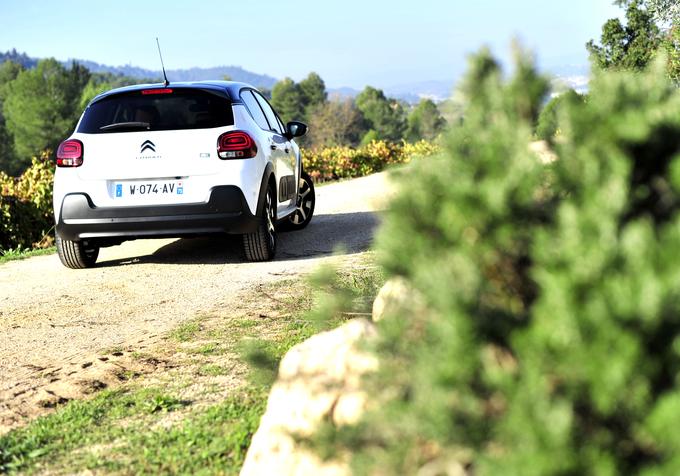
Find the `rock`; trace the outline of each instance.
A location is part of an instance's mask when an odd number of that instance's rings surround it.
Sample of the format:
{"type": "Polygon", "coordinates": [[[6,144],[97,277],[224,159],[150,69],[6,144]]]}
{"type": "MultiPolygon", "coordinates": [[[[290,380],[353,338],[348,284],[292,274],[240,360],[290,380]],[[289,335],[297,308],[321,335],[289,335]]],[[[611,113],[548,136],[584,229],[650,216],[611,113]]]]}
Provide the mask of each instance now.
{"type": "Polygon", "coordinates": [[[406,279],[401,277],[396,277],[388,280],[380,290],[373,304],[372,313],[372,321],[377,322],[383,319],[385,315],[391,314],[399,310],[406,310],[410,313],[419,313],[424,311],[424,306],[422,297],[416,290],[412,288],[406,279]]]}
{"type": "Polygon", "coordinates": [[[270,393],[266,411],[253,438],[241,472],[241,476],[262,475],[301,475],[330,476],[350,474],[347,456],[338,460],[324,462],[315,453],[296,442],[295,436],[307,437],[313,435],[322,422],[332,422],[338,426],[356,422],[365,410],[368,400],[360,385],[362,376],[377,369],[377,359],[361,349],[359,344],[374,337],[376,333],[374,325],[366,319],[354,319],[334,330],[321,333],[292,348],[284,357],[280,365],[278,378],[270,393]]]}

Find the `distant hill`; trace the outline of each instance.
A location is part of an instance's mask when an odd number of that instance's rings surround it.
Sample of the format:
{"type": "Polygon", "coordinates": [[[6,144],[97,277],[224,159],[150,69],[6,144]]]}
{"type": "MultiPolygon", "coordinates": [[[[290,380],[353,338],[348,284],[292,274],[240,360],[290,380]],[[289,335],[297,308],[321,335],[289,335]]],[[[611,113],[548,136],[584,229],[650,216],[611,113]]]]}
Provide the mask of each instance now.
{"type": "MultiPolygon", "coordinates": [[[[453,86],[453,81],[423,81],[382,88],[386,96],[401,100],[411,104],[416,104],[422,99],[430,99],[436,102],[440,102],[450,97],[453,86]]],[[[342,99],[356,97],[361,91],[346,86],[341,88],[331,88],[327,90],[330,98],[336,97],[342,99]]]]}
{"type": "Polygon", "coordinates": [[[38,59],[28,57],[25,53],[18,53],[15,48],[4,53],[0,52],[0,64],[4,63],[5,61],[10,60],[14,62],[22,65],[26,68],[31,68],[36,66],[38,59]]]}
{"type": "MultiPolygon", "coordinates": [[[[226,75],[232,80],[251,84],[256,87],[271,89],[278,80],[271,76],[254,73],[237,66],[219,66],[210,68],[200,68],[196,67],[188,69],[167,70],[167,76],[170,81],[192,81],[216,79],[223,79],[226,75]]],[[[138,78],[154,78],[158,80],[162,80],[162,72],[159,70],[150,70],[129,65],[125,66],[109,66],[90,61],[79,60],[75,60],[86,67],[93,72],[120,74],[131,77],[138,78]]],[[[73,60],[71,60],[65,63],[69,63],[73,60]]]]}
{"type": "MultiPolygon", "coordinates": [[[[259,88],[272,89],[277,79],[271,76],[251,72],[237,66],[221,66],[209,68],[196,68],[173,70],[167,70],[169,81],[188,81],[214,79],[221,79],[226,75],[235,81],[242,81],[253,85],[259,88]]],[[[421,99],[426,98],[439,102],[449,98],[452,92],[455,81],[423,81],[409,83],[382,88],[387,96],[392,97],[414,104],[421,99]]],[[[589,67],[585,65],[565,65],[558,68],[551,68],[554,90],[559,91],[569,87],[573,88],[580,92],[586,92],[589,78],[589,67]]],[[[62,63],[68,67],[72,61],[76,61],[88,68],[91,72],[104,73],[110,73],[145,80],[162,81],[162,71],[146,69],[129,65],[123,66],[109,66],[86,60],[69,60],[62,63]]],[[[0,52],[0,64],[8,59],[20,63],[29,68],[34,67],[39,60],[13,50],[4,53],[0,52]]],[[[328,88],[329,98],[352,98],[359,94],[359,90],[347,87],[328,88]]]]}
{"type": "MultiPolygon", "coordinates": [[[[221,66],[209,68],[196,68],[173,70],[168,70],[167,74],[170,81],[188,81],[218,79],[222,79],[225,75],[236,81],[246,82],[260,88],[271,89],[278,80],[274,77],[254,73],[237,66],[221,66]]],[[[109,73],[142,79],[162,80],[162,72],[158,70],[151,70],[129,65],[123,66],[109,66],[86,60],[76,59],[70,59],[61,63],[68,67],[74,61],[88,68],[91,72],[100,73],[109,73]]],[[[35,67],[39,59],[29,57],[24,53],[19,53],[14,49],[4,53],[0,52],[0,63],[9,60],[17,62],[28,68],[35,67]]]]}

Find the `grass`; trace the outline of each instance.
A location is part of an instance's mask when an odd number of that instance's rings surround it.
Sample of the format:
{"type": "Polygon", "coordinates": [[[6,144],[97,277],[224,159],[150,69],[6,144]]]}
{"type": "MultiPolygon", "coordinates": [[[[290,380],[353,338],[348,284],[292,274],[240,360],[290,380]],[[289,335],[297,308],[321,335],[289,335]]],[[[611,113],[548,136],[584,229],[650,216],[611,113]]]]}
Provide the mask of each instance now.
{"type": "Polygon", "coordinates": [[[179,342],[185,342],[189,341],[200,332],[201,329],[200,320],[192,320],[181,324],[170,333],[170,337],[175,340],[179,342]]]}
{"type": "Polygon", "coordinates": [[[157,357],[171,361],[169,368],[148,376],[133,376],[118,389],[100,391],[88,400],[74,401],[60,407],[53,413],[0,437],[0,473],[77,473],[96,472],[134,474],[237,474],[242,466],[248,446],[266,406],[269,386],[275,376],[279,360],[293,346],[322,329],[334,326],[348,318],[343,311],[359,312],[368,311],[383,277],[367,257],[359,266],[355,263],[336,274],[327,272],[315,277],[312,284],[299,279],[263,285],[248,293],[254,307],[232,310],[231,316],[215,313],[199,316],[176,327],[160,347],[131,355],[132,360],[157,357]],[[250,379],[242,379],[235,385],[244,358],[253,363],[250,379]]]}
{"type": "Polygon", "coordinates": [[[229,375],[231,368],[222,365],[212,364],[204,364],[199,369],[199,374],[206,376],[216,376],[229,375]]]}
{"type": "Polygon", "coordinates": [[[31,257],[54,254],[56,251],[56,247],[53,246],[48,248],[31,250],[18,248],[18,249],[0,250],[0,264],[2,264],[11,261],[26,259],[31,257]]]}
{"type": "Polygon", "coordinates": [[[168,428],[152,425],[166,415],[190,404],[155,388],[125,391],[103,391],[90,401],[76,401],[68,404],[54,414],[41,418],[24,428],[0,437],[0,472],[12,472],[20,469],[32,473],[48,470],[73,472],[80,468],[137,474],[190,474],[205,473],[208,468],[220,468],[219,472],[236,474],[242,464],[250,437],[257,427],[266,397],[264,389],[253,389],[228,397],[222,402],[207,409],[193,412],[179,424],[168,428]]]}

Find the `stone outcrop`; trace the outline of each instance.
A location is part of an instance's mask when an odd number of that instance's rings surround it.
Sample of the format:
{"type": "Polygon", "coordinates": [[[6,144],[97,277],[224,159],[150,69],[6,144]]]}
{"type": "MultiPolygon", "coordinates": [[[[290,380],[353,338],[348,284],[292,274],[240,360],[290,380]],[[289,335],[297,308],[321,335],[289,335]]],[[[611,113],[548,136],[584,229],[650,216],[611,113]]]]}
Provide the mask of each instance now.
{"type": "MultiPolygon", "coordinates": [[[[361,386],[362,377],[378,368],[378,360],[361,346],[377,336],[375,323],[364,319],[354,319],[333,330],[321,333],[292,348],[281,361],[278,378],[270,393],[266,411],[249,449],[241,472],[241,476],[270,475],[296,475],[337,476],[350,474],[347,457],[325,462],[310,450],[297,442],[296,437],[308,437],[313,435],[323,422],[330,422],[337,426],[351,424],[358,421],[366,409],[369,401],[361,386]]],[[[388,281],[379,292],[373,304],[372,319],[376,322],[399,310],[412,314],[424,311],[423,298],[402,278],[393,278],[388,281]]]]}
{"type": "Polygon", "coordinates": [[[361,343],[376,336],[374,325],[367,319],[354,319],[336,329],[318,334],[292,348],[281,361],[278,378],[270,393],[266,411],[249,449],[241,472],[241,476],[268,475],[308,475],[330,476],[351,474],[346,460],[325,462],[309,450],[296,443],[295,437],[312,436],[321,423],[330,421],[337,425],[350,424],[357,421],[367,406],[367,396],[361,389],[361,379],[363,375],[376,369],[378,364],[374,357],[361,349],[361,343]]]}

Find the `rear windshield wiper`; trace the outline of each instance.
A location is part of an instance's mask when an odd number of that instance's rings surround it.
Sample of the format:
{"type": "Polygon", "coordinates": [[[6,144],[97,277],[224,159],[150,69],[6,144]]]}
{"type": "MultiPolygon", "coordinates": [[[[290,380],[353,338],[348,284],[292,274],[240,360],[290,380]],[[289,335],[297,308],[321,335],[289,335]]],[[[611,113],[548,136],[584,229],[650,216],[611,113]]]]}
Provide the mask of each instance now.
{"type": "Polygon", "coordinates": [[[146,130],[150,129],[150,124],[147,122],[122,122],[118,123],[115,123],[103,126],[98,129],[102,131],[107,131],[119,129],[146,129],[146,130]]]}

